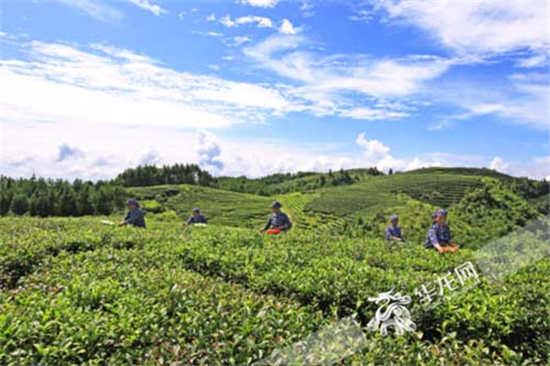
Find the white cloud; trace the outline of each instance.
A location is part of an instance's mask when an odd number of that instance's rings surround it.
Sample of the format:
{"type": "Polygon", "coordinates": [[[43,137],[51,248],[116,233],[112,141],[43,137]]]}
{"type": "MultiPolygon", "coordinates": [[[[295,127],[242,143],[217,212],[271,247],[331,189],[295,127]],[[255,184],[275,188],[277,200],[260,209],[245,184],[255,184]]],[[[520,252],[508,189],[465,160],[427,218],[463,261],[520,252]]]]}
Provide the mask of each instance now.
{"type": "Polygon", "coordinates": [[[280,90],[250,83],[234,82],[215,77],[180,72],[164,67],[154,60],[130,51],[101,45],[94,45],[92,49],[84,50],[67,45],[35,42],[21,46],[28,47],[29,60],[0,60],[0,82],[4,87],[0,91],[0,113],[2,121],[25,122],[72,122],[135,126],[140,125],[170,126],[180,128],[217,128],[245,122],[261,122],[272,113],[278,115],[294,108],[289,99],[284,96],[280,90]]]}
{"type": "Polygon", "coordinates": [[[501,172],[507,172],[508,168],[509,168],[509,164],[505,163],[503,159],[497,156],[490,162],[489,167],[490,169],[495,170],[501,172]]]}
{"type": "Polygon", "coordinates": [[[68,159],[80,158],[84,156],[84,153],[79,149],[75,147],[72,147],[65,143],[64,143],[58,147],[58,156],[56,161],[59,162],[64,161],[68,159]]]}
{"type": "Polygon", "coordinates": [[[508,122],[524,125],[543,130],[550,128],[550,97],[550,77],[546,74],[530,72],[514,74],[500,84],[494,85],[486,84],[452,83],[439,85],[432,91],[433,99],[454,104],[462,108],[466,112],[447,117],[440,126],[447,125],[454,120],[466,120],[481,116],[494,116],[504,119],[508,122]]]}
{"type": "MultiPolygon", "coordinates": [[[[101,21],[108,22],[117,22],[124,18],[124,13],[112,5],[117,3],[101,0],[53,0],[76,9],[82,13],[101,21]]],[[[168,12],[157,4],[149,0],[124,0],[144,10],[148,11],[157,16],[168,12]]]]}
{"type": "Polygon", "coordinates": [[[415,156],[404,158],[397,158],[392,155],[390,147],[378,140],[372,139],[370,140],[366,138],[364,133],[359,133],[356,139],[356,144],[362,149],[363,155],[361,161],[362,167],[369,166],[374,166],[383,171],[387,171],[391,169],[394,171],[404,171],[417,169],[425,167],[436,166],[457,166],[461,165],[457,157],[436,153],[431,153],[424,156],[415,156]]]}
{"type": "Polygon", "coordinates": [[[302,13],[302,16],[308,18],[306,17],[311,17],[315,14],[314,11],[314,6],[313,1],[307,0],[303,0],[301,4],[300,9],[302,13]]]}
{"type": "Polygon", "coordinates": [[[233,44],[231,45],[238,46],[239,46],[245,43],[247,43],[251,41],[251,38],[247,36],[237,36],[233,38],[233,44]]]}
{"type": "Polygon", "coordinates": [[[244,54],[253,60],[257,66],[267,69],[298,84],[292,91],[293,95],[306,101],[304,110],[308,110],[318,115],[338,114],[353,118],[378,119],[385,114],[392,118],[405,117],[409,114],[387,107],[392,103],[386,103],[386,108],[376,108],[366,104],[381,103],[415,94],[422,90],[424,82],[437,78],[447,70],[453,61],[436,57],[424,56],[415,56],[399,59],[372,59],[365,55],[324,55],[298,49],[308,42],[303,35],[274,35],[255,45],[244,49],[244,54]],[[362,96],[365,100],[358,99],[357,95],[362,96]]]}
{"type": "Polygon", "coordinates": [[[221,154],[221,148],[218,140],[215,135],[206,131],[199,131],[197,134],[196,148],[198,156],[198,162],[200,166],[204,169],[211,171],[215,174],[220,173],[223,169],[224,165],[220,158],[221,154]]]}
{"type": "MultiPolygon", "coordinates": [[[[364,153],[359,154],[342,151],[339,145],[296,143],[261,138],[239,139],[219,138],[210,132],[198,131],[186,131],[160,126],[139,126],[129,129],[123,126],[94,124],[81,124],[77,122],[44,123],[32,124],[22,123],[14,124],[0,121],[0,137],[2,144],[0,151],[0,173],[15,177],[35,175],[69,179],[77,177],[96,180],[112,178],[126,168],[146,163],[152,164],[197,163],[216,174],[225,175],[258,177],[273,173],[307,171],[323,171],[375,166],[383,170],[407,170],[430,166],[489,166],[491,158],[481,156],[453,155],[434,152],[417,156],[395,157],[389,147],[381,141],[367,138],[364,134],[357,136],[357,144],[364,153]],[[59,146],[68,142],[71,148],[82,152],[77,156],[59,161],[59,146]]],[[[550,175],[550,156],[533,159],[528,162],[504,162],[509,165],[508,173],[542,178],[550,175]]]]}
{"type": "Polygon", "coordinates": [[[373,18],[375,13],[371,10],[363,9],[358,9],[353,15],[349,16],[349,19],[355,21],[370,22],[373,18]]]}
{"type": "Polygon", "coordinates": [[[373,60],[361,55],[333,55],[325,56],[303,51],[295,51],[298,47],[306,41],[305,37],[299,35],[291,36],[276,35],[270,37],[258,44],[244,50],[246,55],[261,63],[265,67],[284,77],[308,83],[311,89],[330,91],[344,90],[357,92],[373,96],[391,96],[411,94],[418,90],[422,82],[437,77],[446,71],[450,65],[450,60],[433,57],[412,57],[401,59],[383,59],[373,60]]]}
{"type": "Polygon", "coordinates": [[[82,13],[101,21],[108,22],[115,22],[121,20],[124,16],[124,14],[115,8],[101,1],[91,0],[56,0],[57,2],[71,7],[76,9],[82,13]]]}
{"type": "Polygon", "coordinates": [[[548,55],[540,54],[541,55],[536,55],[526,58],[518,60],[517,65],[520,67],[527,68],[531,68],[547,66],[548,65],[550,60],[548,55]]]}
{"type": "Polygon", "coordinates": [[[157,4],[154,3],[148,0],[126,0],[133,4],[147,11],[148,11],[157,16],[159,16],[164,13],[167,13],[167,11],[157,4]]]}
{"type": "Polygon", "coordinates": [[[275,7],[279,1],[280,0],[241,0],[241,3],[256,7],[260,7],[269,8],[275,7]]]}
{"type": "Polygon", "coordinates": [[[244,16],[233,19],[228,15],[226,15],[218,20],[224,26],[229,28],[247,24],[256,24],[260,28],[273,28],[273,23],[270,18],[258,16],[244,16]]]}
{"type": "Polygon", "coordinates": [[[292,35],[298,33],[298,29],[294,27],[292,23],[287,19],[283,19],[279,28],[279,32],[283,34],[292,35]]]}
{"type": "Polygon", "coordinates": [[[138,166],[139,165],[156,165],[161,163],[161,159],[158,152],[153,148],[149,148],[149,150],[139,158],[138,166]]]}
{"type": "Polygon", "coordinates": [[[516,176],[528,177],[536,179],[545,179],[549,180],[550,176],[550,155],[545,156],[537,156],[531,159],[522,161],[505,160],[499,157],[495,157],[489,164],[489,168],[508,174],[516,176]]]}
{"type": "Polygon", "coordinates": [[[356,138],[356,142],[359,146],[363,148],[364,155],[368,161],[375,164],[384,159],[389,157],[390,148],[385,145],[377,140],[369,140],[366,138],[364,133],[360,133],[356,138]]]}
{"type": "Polygon", "coordinates": [[[507,1],[495,0],[444,0],[435,2],[419,0],[371,0],[375,8],[384,9],[390,19],[401,20],[419,27],[425,30],[439,40],[443,45],[463,54],[500,54],[516,50],[529,49],[536,53],[541,52],[546,52],[550,46],[550,39],[548,31],[548,2],[539,0],[511,0],[507,1]]]}
{"type": "Polygon", "coordinates": [[[341,112],[341,116],[348,117],[353,119],[366,120],[391,120],[404,118],[409,116],[411,113],[396,110],[392,110],[380,108],[371,108],[359,107],[349,110],[345,110],[341,112]]]}

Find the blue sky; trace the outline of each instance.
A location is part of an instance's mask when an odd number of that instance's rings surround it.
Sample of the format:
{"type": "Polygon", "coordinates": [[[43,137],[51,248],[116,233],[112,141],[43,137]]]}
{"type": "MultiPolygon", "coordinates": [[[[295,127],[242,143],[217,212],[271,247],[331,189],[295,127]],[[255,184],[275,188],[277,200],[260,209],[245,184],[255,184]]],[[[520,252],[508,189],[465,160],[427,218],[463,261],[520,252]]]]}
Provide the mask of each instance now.
{"type": "Polygon", "coordinates": [[[550,5],[546,0],[472,1],[369,0],[365,1],[245,0],[210,1],[108,0],[6,0],[0,6],[0,173],[15,176],[42,175],[56,177],[109,178],[129,166],[193,161],[216,174],[258,176],[281,171],[316,170],[377,166],[381,169],[407,170],[427,166],[485,166],[518,176],[550,177],[550,124],[549,77],[550,43],[547,17],[550,5]]]}

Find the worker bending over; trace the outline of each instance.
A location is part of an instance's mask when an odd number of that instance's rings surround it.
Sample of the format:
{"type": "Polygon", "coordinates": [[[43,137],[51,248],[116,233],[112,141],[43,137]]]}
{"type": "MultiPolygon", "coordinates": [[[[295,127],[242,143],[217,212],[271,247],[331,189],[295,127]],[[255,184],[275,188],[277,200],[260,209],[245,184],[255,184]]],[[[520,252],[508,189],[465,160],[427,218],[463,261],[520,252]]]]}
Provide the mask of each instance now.
{"type": "Polygon", "coordinates": [[[127,200],[128,212],[125,218],[119,225],[120,226],[131,225],[137,227],[145,228],[146,226],[144,217],[146,213],[140,209],[140,206],[137,200],[133,198],[127,200]]]}
{"type": "Polygon", "coordinates": [[[434,221],[431,227],[428,232],[427,239],[425,245],[426,248],[432,248],[436,249],[439,253],[450,252],[456,252],[459,248],[457,244],[451,243],[452,237],[450,228],[447,222],[447,211],[443,209],[439,209],[433,214],[434,221]]]}
{"type": "Polygon", "coordinates": [[[186,220],[187,225],[198,224],[207,224],[207,220],[206,220],[205,216],[202,215],[199,208],[193,208],[192,211],[192,216],[188,218],[187,222],[186,220]]]}
{"type": "Polygon", "coordinates": [[[269,235],[276,235],[289,230],[293,226],[287,215],[280,210],[282,206],[278,201],[274,201],[271,206],[272,212],[263,230],[262,231],[269,235]]]}
{"type": "Polygon", "coordinates": [[[390,216],[390,225],[387,227],[385,232],[386,240],[391,241],[404,242],[404,240],[402,236],[401,228],[399,226],[399,220],[398,215],[394,214],[390,216]]]}

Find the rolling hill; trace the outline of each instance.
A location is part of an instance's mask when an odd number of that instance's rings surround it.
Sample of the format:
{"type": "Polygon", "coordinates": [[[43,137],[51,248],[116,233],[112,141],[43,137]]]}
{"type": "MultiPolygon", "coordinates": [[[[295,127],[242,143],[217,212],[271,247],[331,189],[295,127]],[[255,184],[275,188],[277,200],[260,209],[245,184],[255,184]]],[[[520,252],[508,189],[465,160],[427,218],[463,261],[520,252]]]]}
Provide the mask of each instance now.
{"type": "Polygon", "coordinates": [[[162,185],[164,186],[141,187],[127,189],[129,195],[144,200],[157,202],[163,209],[174,211],[179,217],[186,218],[191,214],[191,208],[199,207],[211,223],[220,225],[250,227],[259,227],[264,224],[270,211],[272,198],[205,187],[186,185],[162,185]]]}

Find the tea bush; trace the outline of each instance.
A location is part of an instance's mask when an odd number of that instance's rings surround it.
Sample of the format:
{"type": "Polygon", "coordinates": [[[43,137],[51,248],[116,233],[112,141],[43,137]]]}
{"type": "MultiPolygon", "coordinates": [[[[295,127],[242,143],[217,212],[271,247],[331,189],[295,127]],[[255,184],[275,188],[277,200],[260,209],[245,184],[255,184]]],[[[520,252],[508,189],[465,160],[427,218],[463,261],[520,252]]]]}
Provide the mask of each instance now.
{"type": "MultiPolygon", "coordinates": [[[[273,238],[245,228],[215,226],[182,228],[181,220],[171,211],[149,216],[147,230],[103,225],[97,217],[71,219],[0,218],[0,272],[3,288],[0,294],[0,364],[14,365],[105,364],[249,364],[267,357],[273,350],[286,347],[342,317],[353,316],[364,328],[378,308],[368,298],[392,288],[412,296],[415,289],[467,261],[478,262],[505,252],[503,247],[464,248],[454,254],[440,255],[412,240],[403,246],[391,247],[377,235],[334,235],[329,229],[313,230],[315,222],[309,222],[284,235],[273,238]]],[[[543,364],[548,361],[550,288],[547,278],[550,262],[544,251],[548,239],[547,226],[542,225],[529,234],[511,240],[509,246],[523,244],[526,252],[534,248],[542,248],[542,259],[535,263],[513,262],[520,271],[511,271],[495,282],[482,277],[479,285],[426,309],[416,302],[410,308],[418,331],[403,337],[383,337],[365,329],[367,341],[361,351],[342,360],[342,364],[543,364]]],[[[432,211],[433,206],[400,196],[405,221],[432,211]]],[[[504,192],[511,205],[501,207],[499,201],[492,209],[514,211],[509,219],[532,214],[520,201],[504,192]]],[[[290,213],[302,212],[312,195],[285,196],[290,213]]],[[[501,187],[488,184],[489,198],[499,196],[501,187]]]]}

